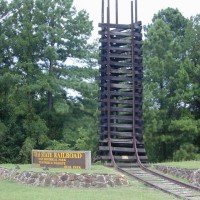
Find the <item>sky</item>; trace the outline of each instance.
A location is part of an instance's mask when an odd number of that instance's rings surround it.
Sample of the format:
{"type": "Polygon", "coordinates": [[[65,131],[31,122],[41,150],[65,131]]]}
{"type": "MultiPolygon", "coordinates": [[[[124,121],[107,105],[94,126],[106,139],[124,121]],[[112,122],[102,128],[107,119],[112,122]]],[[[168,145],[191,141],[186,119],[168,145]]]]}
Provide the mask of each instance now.
{"type": "MultiPolygon", "coordinates": [[[[188,18],[191,16],[195,16],[196,14],[200,14],[200,7],[196,4],[198,4],[199,0],[137,0],[138,4],[138,20],[143,22],[142,23],[143,25],[150,24],[154,14],[156,14],[159,10],[167,8],[167,7],[176,8],[181,12],[183,16],[188,18]]],[[[78,10],[84,9],[88,12],[90,16],[90,20],[94,21],[93,22],[94,30],[92,33],[92,37],[97,39],[98,35],[98,25],[101,21],[101,4],[102,0],[74,0],[74,5],[77,9],[78,10]]],[[[119,23],[124,23],[129,25],[130,21],[131,9],[130,11],[131,0],[118,0],[119,8],[119,23]]],[[[115,23],[115,0],[110,0],[111,4],[111,11],[113,11],[114,12],[110,14],[114,18],[111,18],[111,22],[115,23]]],[[[107,0],[105,0],[105,5],[107,5],[107,0]]]]}

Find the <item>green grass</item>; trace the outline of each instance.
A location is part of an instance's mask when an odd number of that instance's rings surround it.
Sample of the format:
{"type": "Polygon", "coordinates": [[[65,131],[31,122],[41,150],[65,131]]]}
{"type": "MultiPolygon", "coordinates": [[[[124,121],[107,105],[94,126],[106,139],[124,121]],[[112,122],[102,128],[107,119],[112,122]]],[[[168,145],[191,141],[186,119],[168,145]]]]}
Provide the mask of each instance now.
{"type": "Polygon", "coordinates": [[[170,200],[177,199],[173,197],[156,190],[146,187],[142,184],[135,181],[131,181],[131,186],[125,187],[118,187],[102,189],[95,189],[91,188],[83,189],[61,188],[55,188],[39,187],[23,185],[12,182],[5,180],[0,180],[0,199],[3,200],[61,200],[69,200],[67,199],[74,200],[170,200]]]}
{"type": "Polygon", "coordinates": [[[180,162],[170,162],[160,163],[156,163],[159,165],[163,165],[168,166],[181,168],[194,169],[200,169],[200,161],[182,161],[180,162]]]}

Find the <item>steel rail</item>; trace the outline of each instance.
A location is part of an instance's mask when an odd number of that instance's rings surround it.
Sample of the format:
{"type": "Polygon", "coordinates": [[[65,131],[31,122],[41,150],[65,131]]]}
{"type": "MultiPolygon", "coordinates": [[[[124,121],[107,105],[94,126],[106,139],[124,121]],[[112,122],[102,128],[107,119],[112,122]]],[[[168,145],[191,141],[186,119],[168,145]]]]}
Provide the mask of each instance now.
{"type": "Polygon", "coordinates": [[[151,182],[146,181],[143,179],[136,176],[135,176],[127,171],[122,169],[123,168],[117,167],[116,168],[117,170],[124,174],[128,175],[130,177],[134,177],[132,178],[136,179],[141,182],[144,183],[144,184],[157,189],[163,191],[163,192],[177,197],[178,198],[182,198],[181,196],[173,193],[167,190],[154,185],[155,184],[149,183],[151,182]]]}
{"type": "Polygon", "coordinates": [[[135,0],[135,22],[139,21],[137,19],[138,13],[137,4],[137,0],[135,0]]]}
{"type": "Polygon", "coordinates": [[[116,0],[116,24],[118,24],[118,0],[116,0]]]}
{"type": "Polygon", "coordinates": [[[104,4],[104,0],[102,0],[102,8],[101,19],[101,23],[104,23],[104,6],[105,8],[104,4]]]}
{"type": "MultiPolygon", "coordinates": [[[[132,72],[132,87],[133,91],[132,100],[132,136],[133,140],[136,140],[135,131],[135,73],[134,56],[134,21],[133,14],[134,16],[133,9],[133,1],[131,1],[131,56],[132,72]]],[[[134,152],[138,151],[137,150],[135,145],[133,145],[134,152]]]]}
{"type": "Polygon", "coordinates": [[[107,13],[107,32],[108,30],[107,39],[107,124],[108,140],[109,152],[111,156],[111,160],[114,166],[116,166],[116,165],[112,151],[111,138],[111,133],[110,117],[111,113],[110,102],[110,89],[111,85],[110,80],[110,75],[111,71],[110,66],[110,0],[108,0],[107,13]]]}
{"type": "MultiPolygon", "coordinates": [[[[165,189],[152,183],[149,181],[145,180],[141,177],[139,177],[128,171],[132,168],[128,169],[126,167],[126,170],[118,166],[115,167],[115,168],[122,173],[128,175],[128,176],[138,180],[139,181],[143,182],[145,184],[162,191],[166,193],[170,194],[179,198],[189,199],[193,199],[193,197],[189,198],[190,197],[185,197],[178,194],[174,194],[176,193],[169,190],[170,189],[165,189]]],[[[163,178],[165,180],[169,181],[169,182],[181,187],[184,187],[183,190],[188,189],[192,190],[190,191],[192,192],[196,191],[200,192],[200,188],[198,187],[187,184],[164,175],[162,175],[152,170],[148,169],[142,165],[141,167],[139,164],[139,169],[142,169],[144,171],[148,172],[148,174],[152,174],[156,177],[163,178]],[[145,168],[146,168],[145,170],[143,169],[145,168]]],[[[198,197],[199,195],[199,199],[200,197],[200,193],[199,193],[198,197]]],[[[163,184],[162,182],[159,183],[163,184]]]]}

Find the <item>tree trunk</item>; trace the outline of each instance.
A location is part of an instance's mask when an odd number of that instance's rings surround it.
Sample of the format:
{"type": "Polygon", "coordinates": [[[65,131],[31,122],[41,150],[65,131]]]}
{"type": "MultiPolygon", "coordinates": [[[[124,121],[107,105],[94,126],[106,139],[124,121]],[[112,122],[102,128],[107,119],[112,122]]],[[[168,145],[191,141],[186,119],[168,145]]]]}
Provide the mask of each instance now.
{"type": "Polygon", "coordinates": [[[50,112],[52,110],[53,104],[53,100],[52,93],[50,92],[48,92],[48,111],[50,112]]]}
{"type": "MultiPolygon", "coordinates": [[[[48,111],[50,112],[52,110],[53,106],[53,99],[52,92],[48,91],[48,111]]],[[[50,61],[49,72],[49,76],[51,76],[53,72],[53,65],[51,59],[50,61]]]]}

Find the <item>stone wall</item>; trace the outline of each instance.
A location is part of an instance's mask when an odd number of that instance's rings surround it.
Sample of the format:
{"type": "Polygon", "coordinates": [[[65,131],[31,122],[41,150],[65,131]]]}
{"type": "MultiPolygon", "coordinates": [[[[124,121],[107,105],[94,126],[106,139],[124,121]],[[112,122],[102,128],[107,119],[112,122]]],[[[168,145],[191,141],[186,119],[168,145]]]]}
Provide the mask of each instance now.
{"type": "Polygon", "coordinates": [[[99,188],[104,188],[118,186],[126,186],[129,184],[127,178],[122,175],[114,175],[106,174],[98,175],[82,174],[64,173],[54,174],[46,172],[42,173],[30,172],[31,171],[19,172],[17,170],[13,170],[0,167],[0,179],[4,179],[13,180],[19,183],[32,185],[39,186],[60,187],[67,187],[74,188],[72,187],[81,188],[86,188],[90,187],[99,188]]]}
{"type": "Polygon", "coordinates": [[[193,169],[179,168],[166,166],[160,165],[154,165],[155,169],[156,169],[166,174],[170,174],[180,178],[186,179],[191,183],[197,186],[200,186],[200,169],[193,169]]]}

